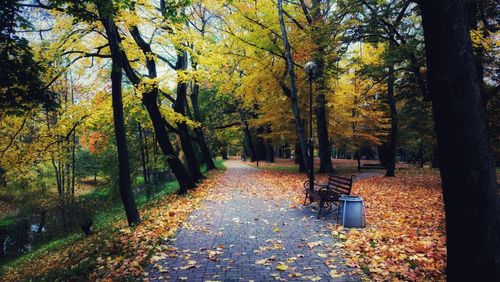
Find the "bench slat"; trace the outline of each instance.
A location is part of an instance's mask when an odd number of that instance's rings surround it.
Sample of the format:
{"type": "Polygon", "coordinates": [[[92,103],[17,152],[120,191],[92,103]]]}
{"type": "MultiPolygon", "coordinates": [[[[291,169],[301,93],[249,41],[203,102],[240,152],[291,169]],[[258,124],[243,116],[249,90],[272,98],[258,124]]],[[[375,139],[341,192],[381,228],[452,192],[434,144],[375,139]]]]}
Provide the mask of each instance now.
{"type": "Polygon", "coordinates": [[[349,187],[353,184],[349,183],[341,182],[336,180],[332,180],[334,179],[330,180],[328,184],[332,186],[347,187],[349,187]]]}
{"type": "Polygon", "coordinates": [[[328,176],[331,178],[343,180],[351,182],[352,180],[352,178],[348,177],[350,178],[346,177],[339,176],[333,175],[328,176]]]}

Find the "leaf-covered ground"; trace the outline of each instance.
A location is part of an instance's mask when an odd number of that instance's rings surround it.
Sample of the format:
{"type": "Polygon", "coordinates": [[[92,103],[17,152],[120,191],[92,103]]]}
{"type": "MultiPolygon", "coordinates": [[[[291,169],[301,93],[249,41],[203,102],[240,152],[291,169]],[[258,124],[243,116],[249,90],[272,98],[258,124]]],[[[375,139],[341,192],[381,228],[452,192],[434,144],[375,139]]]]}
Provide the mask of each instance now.
{"type": "MultiPolygon", "coordinates": [[[[368,225],[366,229],[348,230],[336,225],[332,215],[316,221],[314,206],[302,207],[304,174],[295,172],[288,162],[274,165],[260,164],[261,171],[253,169],[250,180],[226,173],[214,173],[197,189],[182,197],[171,195],[163,196],[141,208],[143,222],[135,228],[128,228],[123,217],[112,224],[113,228],[103,228],[90,237],[73,239],[58,243],[58,248],[47,247],[28,256],[1,270],[0,281],[15,281],[35,278],[75,280],[84,279],[111,279],[169,277],[188,279],[181,273],[190,272],[209,280],[245,278],[249,280],[305,280],[334,279],[403,280],[415,281],[428,280],[444,280],[445,250],[444,219],[439,177],[434,171],[400,170],[395,178],[375,176],[355,181],[352,192],[365,198],[368,225]],[[195,231],[210,237],[213,242],[207,247],[200,245],[199,238],[188,237],[186,231],[195,231]],[[207,203],[220,203],[226,208],[216,210],[213,216],[206,216],[203,210],[207,203]],[[242,255],[250,271],[235,272],[237,265],[243,262],[242,255]],[[176,242],[181,242],[191,240],[192,248],[176,248],[176,242]],[[241,245],[248,251],[236,251],[241,245]],[[240,215],[231,217],[229,210],[240,215]],[[260,275],[257,279],[252,275],[255,271],[260,275]],[[170,259],[176,263],[164,263],[170,259]],[[234,192],[226,193],[229,187],[234,192]],[[243,202],[234,201],[243,198],[243,202]]],[[[340,171],[349,175],[353,171],[342,165],[340,171]]],[[[319,180],[325,180],[326,176],[318,176],[319,180]]]]}
{"type": "Polygon", "coordinates": [[[358,181],[354,187],[353,194],[362,195],[366,202],[367,228],[360,230],[346,230],[338,226],[331,226],[333,235],[346,240],[341,245],[347,258],[347,264],[363,270],[373,280],[408,280],[412,281],[433,280],[444,280],[445,256],[446,258],[444,214],[439,177],[435,175],[423,175],[401,174],[394,178],[387,178],[380,176],[358,181]]]}
{"type": "Polygon", "coordinates": [[[143,275],[144,279],[177,281],[181,280],[194,281],[298,281],[356,281],[360,279],[351,267],[345,266],[336,246],[337,239],[331,235],[329,228],[331,218],[317,220],[315,212],[294,203],[295,196],[301,194],[295,185],[303,180],[304,176],[300,174],[284,175],[281,184],[275,183],[280,181],[279,175],[260,170],[237,161],[228,161],[227,165],[228,169],[221,181],[211,192],[200,208],[192,214],[168,249],[157,253],[153,258],[153,263],[143,275]]]}
{"type": "Polygon", "coordinates": [[[77,234],[61,240],[62,242],[55,241],[43,248],[21,258],[12,264],[7,265],[0,270],[0,281],[17,281],[35,279],[41,279],[52,281],[57,279],[64,280],[74,280],[121,279],[137,277],[143,272],[143,267],[147,265],[151,255],[163,249],[162,241],[172,236],[180,225],[184,222],[190,213],[195,210],[213,186],[217,184],[223,172],[214,172],[196,190],[190,191],[186,196],[168,195],[162,196],[148,203],[140,208],[142,220],[141,224],[133,228],[128,227],[121,210],[119,214],[103,215],[104,226],[96,226],[97,232],[87,238],[77,234]]]}
{"type": "MultiPolygon", "coordinates": [[[[355,181],[352,194],[361,196],[365,199],[367,222],[367,229],[345,229],[338,225],[330,225],[331,235],[339,239],[337,245],[341,249],[347,265],[355,268],[365,275],[367,279],[380,281],[389,280],[408,280],[412,281],[431,280],[445,280],[444,271],[446,257],[444,213],[439,174],[435,171],[429,170],[406,169],[397,171],[397,176],[393,178],[388,178],[381,176],[376,176],[355,181]]],[[[282,192],[294,197],[297,205],[301,204],[303,200],[302,182],[306,179],[302,174],[282,170],[290,165],[289,161],[281,162],[277,164],[267,164],[259,165],[266,171],[260,176],[263,181],[270,183],[282,192]],[[290,187],[294,188],[293,194],[289,192],[290,187]]],[[[338,162],[333,164],[342,172],[353,173],[354,169],[349,170],[349,161],[338,162]]],[[[326,176],[322,175],[319,182],[326,181],[326,176]]],[[[351,168],[354,163],[350,162],[351,168]]]]}

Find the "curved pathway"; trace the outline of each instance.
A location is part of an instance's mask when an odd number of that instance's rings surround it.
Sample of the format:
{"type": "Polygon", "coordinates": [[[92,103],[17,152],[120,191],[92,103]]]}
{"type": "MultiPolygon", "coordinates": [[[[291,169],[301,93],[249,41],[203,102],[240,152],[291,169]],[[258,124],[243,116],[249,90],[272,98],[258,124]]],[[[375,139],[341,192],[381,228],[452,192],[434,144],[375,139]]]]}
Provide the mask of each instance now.
{"type": "Polygon", "coordinates": [[[151,281],[161,280],[178,281],[297,281],[358,281],[359,277],[348,274],[350,269],[342,264],[342,260],[335,248],[335,240],[326,226],[334,221],[334,215],[319,220],[315,219],[316,213],[308,208],[290,207],[290,202],[283,200],[275,201],[261,197],[266,189],[273,189],[267,184],[258,182],[256,175],[260,170],[237,161],[226,161],[227,170],[217,186],[210,193],[199,209],[192,213],[188,220],[178,232],[176,238],[170,242],[168,249],[153,256],[153,264],[146,270],[147,276],[143,279],[151,281]]]}

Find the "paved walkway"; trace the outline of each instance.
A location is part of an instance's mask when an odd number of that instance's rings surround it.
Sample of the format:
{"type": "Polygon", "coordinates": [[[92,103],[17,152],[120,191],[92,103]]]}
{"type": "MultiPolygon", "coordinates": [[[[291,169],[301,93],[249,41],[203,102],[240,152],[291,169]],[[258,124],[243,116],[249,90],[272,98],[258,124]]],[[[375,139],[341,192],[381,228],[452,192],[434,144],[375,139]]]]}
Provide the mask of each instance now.
{"type": "Polygon", "coordinates": [[[331,273],[347,273],[349,268],[344,266],[335,247],[335,240],[326,226],[335,221],[333,215],[319,220],[315,218],[316,213],[308,208],[293,208],[288,201],[261,198],[259,191],[273,188],[263,183],[259,183],[255,174],[260,173],[258,169],[235,161],[226,162],[227,170],[220,183],[203,203],[190,217],[188,221],[178,232],[176,239],[172,241],[169,250],[159,253],[153,257],[154,263],[146,270],[150,281],[160,280],[179,281],[303,281],[359,281],[358,277],[349,275],[333,278],[331,273]]]}

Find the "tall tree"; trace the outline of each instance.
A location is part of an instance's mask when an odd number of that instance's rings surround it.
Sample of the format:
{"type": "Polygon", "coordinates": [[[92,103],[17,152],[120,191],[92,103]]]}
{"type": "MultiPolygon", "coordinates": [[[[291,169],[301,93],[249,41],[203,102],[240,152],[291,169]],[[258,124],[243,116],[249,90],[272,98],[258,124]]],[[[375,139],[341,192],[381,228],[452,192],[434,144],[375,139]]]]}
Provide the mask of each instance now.
{"type": "MultiPolygon", "coordinates": [[[[132,25],[130,29],[131,34],[135,43],[139,47],[145,58],[145,66],[148,72],[148,76],[142,78],[137,75],[135,70],[133,69],[125,51],[121,52],[124,70],[128,77],[135,87],[141,89],[148,84],[147,90],[142,95],[142,101],[147,110],[153,125],[156,137],[161,150],[166,157],[170,168],[178,180],[180,188],[179,194],[185,194],[187,190],[196,186],[195,182],[180,160],[172,144],[166,126],[172,131],[176,131],[168,122],[161,113],[158,103],[160,91],[157,80],[158,76],[157,74],[156,59],[153,55],[151,44],[144,39],[136,25],[132,25]]],[[[170,15],[170,8],[166,6],[164,0],[160,4],[162,16],[166,16],[170,15]]],[[[132,17],[136,16],[134,12],[132,17]]],[[[175,7],[171,8],[175,11],[175,7]]],[[[132,11],[135,12],[135,7],[132,11]]]]}
{"type": "Polygon", "coordinates": [[[112,66],[111,70],[112,96],[113,114],[119,166],[119,191],[126,214],[129,225],[133,225],[140,222],[140,217],[132,194],[128,151],[126,137],[126,132],[124,120],[122,94],[122,58],[119,44],[118,43],[118,32],[113,19],[113,13],[114,9],[111,0],[105,1],[96,1],[97,9],[101,22],[105,29],[109,44],[111,54],[112,66]]]}
{"type": "MultiPolygon", "coordinates": [[[[207,143],[207,139],[205,135],[204,128],[200,112],[199,99],[200,86],[201,87],[199,80],[195,76],[192,83],[192,92],[190,96],[190,100],[192,105],[193,111],[193,119],[201,124],[199,127],[194,128],[197,139],[198,144],[200,148],[202,154],[203,160],[208,170],[212,170],[216,168],[213,158],[207,143]]],[[[205,39],[206,29],[207,23],[211,16],[205,6],[200,3],[197,5],[193,5],[193,7],[195,14],[199,15],[199,26],[191,20],[191,25],[198,31],[203,39],[205,39]]],[[[196,71],[198,70],[197,56],[201,52],[197,52],[196,47],[192,43],[193,54],[191,58],[191,62],[193,70],[196,71]]]]}
{"type": "MultiPolygon", "coordinates": [[[[195,182],[205,178],[201,172],[200,167],[196,154],[192,145],[191,138],[188,129],[188,127],[185,121],[177,122],[177,126],[181,143],[181,146],[184,153],[186,159],[189,172],[195,182]]],[[[187,90],[188,86],[187,82],[183,81],[179,79],[176,92],[177,96],[173,107],[176,112],[186,117],[187,97],[187,90]]],[[[176,70],[182,71],[186,71],[188,68],[188,55],[186,51],[178,50],[176,70]]]]}
{"type": "Polygon", "coordinates": [[[16,29],[27,28],[31,25],[21,14],[22,9],[18,0],[7,0],[0,3],[0,107],[2,110],[0,114],[7,112],[19,113],[28,110],[41,104],[48,109],[53,109],[56,105],[54,96],[50,94],[47,88],[43,83],[40,77],[44,70],[41,63],[33,59],[33,54],[27,39],[20,37],[16,34],[16,29]]]}
{"type": "MultiPolygon", "coordinates": [[[[326,71],[327,69],[325,57],[325,45],[328,44],[322,31],[325,29],[325,17],[322,12],[321,0],[312,0],[312,22],[309,23],[312,25],[312,35],[314,42],[317,46],[317,49],[314,55],[315,62],[317,63],[318,69],[318,75],[316,79],[316,103],[315,107],[316,117],[317,133],[320,164],[319,172],[325,172],[329,173],[333,172],[333,168],[331,160],[331,153],[330,142],[328,134],[328,129],[325,92],[327,91],[327,78],[326,71]]],[[[309,15],[306,19],[311,19],[309,15]]],[[[300,2],[304,4],[303,0],[300,2]]]]}
{"type": "Polygon", "coordinates": [[[481,82],[478,78],[475,59],[473,55],[464,0],[451,1],[443,0],[420,0],[428,68],[429,90],[432,102],[439,154],[439,159],[446,219],[447,249],[447,280],[452,281],[500,281],[500,198],[496,181],[494,160],[488,136],[484,115],[484,111],[480,89],[481,82]]]}
{"type": "MultiPolygon", "coordinates": [[[[395,177],[396,151],[398,136],[398,120],[396,103],[395,92],[395,77],[394,62],[389,59],[387,69],[388,67],[387,86],[387,102],[389,106],[390,117],[391,121],[391,125],[389,139],[389,146],[388,155],[386,166],[386,177],[395,177]]],[[[394,48],[393,45],[394,45],[391,40],[389,43],[389,55],[394,48]]]]}
{"type": "MultiPolygon", "coordinates": [[[[301,155],[304,161],[305,167],[310,168],[309,161],[309,156],[307,152],[307,145],[305,132],[303,123],[300,114],[297,97],[297,92],[296,79],[294,69],[294,63],[291,51],[291,48],[288,40],[286,28],[283,15],[283,5],[282,0],[278,0],[278,13],[281,32],[281,37],[283,42],[285,53],[287,71],[290,83],[289,94],[291,102],[292,110],[293,114],[295,118],[296,128],[300,149],[302,154],[301,155]]],[[[311,175],[312,171],[308,171],[308,174],[311,175]]]]}

